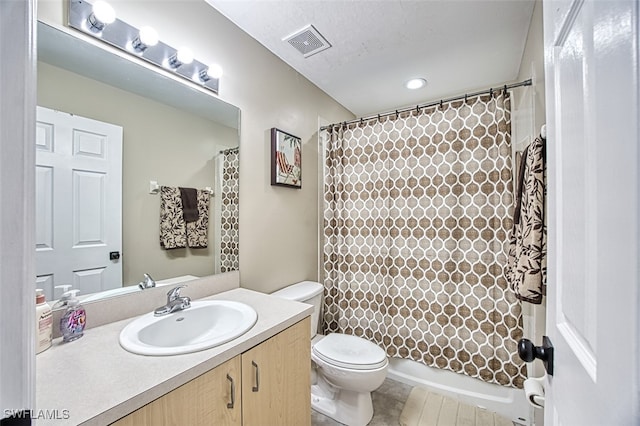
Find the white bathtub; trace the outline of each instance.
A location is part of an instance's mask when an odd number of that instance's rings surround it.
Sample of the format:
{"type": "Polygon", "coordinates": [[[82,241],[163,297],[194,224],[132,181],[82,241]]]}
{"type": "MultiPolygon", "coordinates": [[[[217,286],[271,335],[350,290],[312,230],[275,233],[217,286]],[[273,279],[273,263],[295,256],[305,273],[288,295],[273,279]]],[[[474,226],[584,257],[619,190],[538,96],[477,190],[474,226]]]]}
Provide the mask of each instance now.
{"type": "Polygon", "coordinates": [[[388,378],[414,386],[419,386],[453,398],[474,406],[479,406],[498,413],[516,423],[528,426],[532,424],[533,414],[533,408],[528,404],[523,390],[487,383],[477,379],[449,371],[436,369],[411,360],[395,358],[389,358],[388,378]]]}

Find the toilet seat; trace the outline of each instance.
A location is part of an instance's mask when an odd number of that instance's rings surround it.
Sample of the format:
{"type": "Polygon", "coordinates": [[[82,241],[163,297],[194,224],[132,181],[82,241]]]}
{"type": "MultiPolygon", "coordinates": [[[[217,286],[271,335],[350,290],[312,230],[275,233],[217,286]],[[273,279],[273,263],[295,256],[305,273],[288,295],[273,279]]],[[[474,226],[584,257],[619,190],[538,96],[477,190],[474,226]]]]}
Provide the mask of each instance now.
{"type": "Polygon", "coordinates": [[[373,343],[360,337],[350,335],[331,333],[315,344],[312,348],[313,353],[320,359],[331,365],[356,370],[371,370],[385,367],[387,363],[387,359],[385,351],[373,343]]]}

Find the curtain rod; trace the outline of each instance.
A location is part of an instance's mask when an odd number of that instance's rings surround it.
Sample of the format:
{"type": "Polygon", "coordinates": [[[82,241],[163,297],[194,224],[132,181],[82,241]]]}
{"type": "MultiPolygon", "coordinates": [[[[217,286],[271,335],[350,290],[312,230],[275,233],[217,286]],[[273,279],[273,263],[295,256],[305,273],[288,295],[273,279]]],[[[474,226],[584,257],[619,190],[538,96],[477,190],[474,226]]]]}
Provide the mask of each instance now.
{"type": "Polygon", "coordinates": [[[219,151],[220,154],[225,154],[240,150],[239,149],[239,147],[232,147],[234,148],[230,148],[223,150],[219,151]]]}
{"type": "Polygon", "coordinates": [[[446,102],[450,102],[460,100],[465,100],[469,97],[477,96],[487,94],[492,94],[501,90],[507,90],[523,86],[532,86],[532,79],[521,81],[521,82],[503,86],[498,88],[491,88],[477,92],[462,95],[420,105],[421,104],[415,106],[373,115],[365,117],[362,117],[347,121],[335,123],[325,126],[320,127],[320,131],[326,130],[337,126],[341,126],[365,121],[366,120],[379,119],[404,112],[412,111],[415,110],[420,111],[420,109],[427,108],[432,106],[441,105],[446,102]]]}

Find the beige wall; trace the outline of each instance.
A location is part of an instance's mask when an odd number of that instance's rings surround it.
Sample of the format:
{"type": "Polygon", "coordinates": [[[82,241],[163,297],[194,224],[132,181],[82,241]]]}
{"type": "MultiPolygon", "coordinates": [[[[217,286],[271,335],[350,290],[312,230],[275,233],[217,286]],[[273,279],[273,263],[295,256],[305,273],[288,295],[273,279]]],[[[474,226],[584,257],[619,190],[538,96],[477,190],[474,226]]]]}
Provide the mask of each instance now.
{"type": "MultiPolygon", "coordinates": [[[[111,2],[121,19],[135,26],[151,25],[157,28],[163,41],[172,46],[189,45],[195,53],[196,58],[203,62],[219,62],[225,70],[220,85],[220,98],[241,108],[240,181],[240,254],[241,286],[260,291],[271,292],[288,284],[307,279],[316,279],[318,270],[318,178],[317,125],[319,115],[330,122],[353,118],[352,114],[242,31],[203,1],[143,1],[120,0],[111,2]],[[303,139],[303,186],[301,190],[270,186],[270,158],[269,129],[276,126],[303,139]]],[[[61,26],[65,20],[62,0],[46,0],[38,3],[39,19],[55,26],[61,26]]]]}
{"type": "Polygon", "coordinates": [[[201,188],[215,184],[213,159],[221,148],[238,145],[238,135],[236,129],[232,129],[154,101],[44,63],[38,62],[38,105],[117,125],[123,127],[123,246],[122,250],[123,280],[125,285],[137,284],[146,271],[156,280],[191,274],[199,277],[214,273],[213,242],[215,227],[212,220],[209,227],[209,248],[164,250],[159,247],[159,195],[148,194],[150,179],[165,185],[201,188]]]}

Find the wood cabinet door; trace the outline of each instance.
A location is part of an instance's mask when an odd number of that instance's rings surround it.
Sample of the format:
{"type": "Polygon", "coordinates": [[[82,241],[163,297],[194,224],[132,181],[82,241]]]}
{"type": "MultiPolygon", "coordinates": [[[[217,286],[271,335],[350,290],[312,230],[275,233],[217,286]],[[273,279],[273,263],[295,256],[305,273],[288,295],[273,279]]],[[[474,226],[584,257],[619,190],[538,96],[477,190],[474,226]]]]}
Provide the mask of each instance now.
{"type": "Polygon", "coordinates": [[[240,354],[230,360],[139,409],[114,423],[117,426],[159,426],[238,425],[242,425],[241,396],[241,371],[240,354]]]}
{"type": "Polygon", "coordinates": [[[292,425],[299,426],[310,425],[310,319],[306,318],[259,345],[242,354],[243,426],[292,425]]]}

